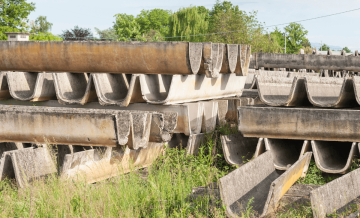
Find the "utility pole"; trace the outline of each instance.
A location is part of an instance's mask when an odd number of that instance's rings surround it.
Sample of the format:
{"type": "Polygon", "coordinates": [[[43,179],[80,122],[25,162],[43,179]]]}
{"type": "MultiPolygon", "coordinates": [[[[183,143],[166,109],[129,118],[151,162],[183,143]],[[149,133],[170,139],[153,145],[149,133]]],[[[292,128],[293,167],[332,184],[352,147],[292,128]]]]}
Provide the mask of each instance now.
{"type": "Polygon", "coordinates": [[[285,55],[286,53],[286,32],[284,33],[285,39],[285,55]]]}

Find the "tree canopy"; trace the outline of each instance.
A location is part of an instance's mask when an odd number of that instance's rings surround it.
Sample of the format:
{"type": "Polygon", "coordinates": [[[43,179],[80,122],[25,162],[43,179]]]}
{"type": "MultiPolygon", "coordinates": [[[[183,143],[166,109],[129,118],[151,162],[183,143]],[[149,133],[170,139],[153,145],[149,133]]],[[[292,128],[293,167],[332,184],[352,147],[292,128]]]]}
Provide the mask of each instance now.
{"type": "Polygon", "coordinates": [[[60,35],[63,39],[65,41],[82,41],[87,39],[88,38],[93,38],[93,35],[91,29],[87,28],[81,28],[78,26],[76,26],[72,29],[68,30],[64,30],[62,34],[60,35]]]}
{"type": "Polygon", "coordinates": [[[39,16],[35,21],[31,21],[30,24],[31,32],[36,33],[46,33],[50,32],[51,28],[52,28],[53,24],[48,21],[46,16],[39,16]]]}
{"type": "Polygon", "coordinates": [[[28,17],[31,12],[35,10],[35,4],[31,2],[32,3],[29,3],[25,0],[0,0],[0,14],[0,40],[7,40],[7,36],[4,32],[21,32],[25,31],[28,27],[28,21],[29,23],[28,17]]]}

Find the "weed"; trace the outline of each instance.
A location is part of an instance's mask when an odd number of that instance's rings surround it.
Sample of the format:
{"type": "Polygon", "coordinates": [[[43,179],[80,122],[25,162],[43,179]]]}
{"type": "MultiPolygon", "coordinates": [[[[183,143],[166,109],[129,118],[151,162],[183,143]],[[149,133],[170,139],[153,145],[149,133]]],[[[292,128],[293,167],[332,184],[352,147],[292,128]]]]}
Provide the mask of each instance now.
{"type": "Polygon", "coordinates": [[[297,181],[298,183],[307,184],[319,185],[323,185],[337,178],[338,177],[334,175],[333,177],[331,176],[324,177],[322,171],[319,169],[317,167],[314,161],[312,159],[311,161],[305,178],[301,178],[297,181]]]}

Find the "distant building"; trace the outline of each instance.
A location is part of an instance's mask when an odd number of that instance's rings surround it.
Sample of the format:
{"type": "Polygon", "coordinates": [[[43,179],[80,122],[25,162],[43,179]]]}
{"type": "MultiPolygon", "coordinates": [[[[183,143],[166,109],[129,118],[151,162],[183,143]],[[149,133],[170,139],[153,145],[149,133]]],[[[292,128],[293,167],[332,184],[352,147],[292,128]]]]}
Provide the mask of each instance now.
{"type": "Polygon", "coordinates": [[[5,32],[5,35],[6,33],[8,37],[8,41],[29,41],[29,37],[30,33],[26,33],[12,32],[5,32]]]}

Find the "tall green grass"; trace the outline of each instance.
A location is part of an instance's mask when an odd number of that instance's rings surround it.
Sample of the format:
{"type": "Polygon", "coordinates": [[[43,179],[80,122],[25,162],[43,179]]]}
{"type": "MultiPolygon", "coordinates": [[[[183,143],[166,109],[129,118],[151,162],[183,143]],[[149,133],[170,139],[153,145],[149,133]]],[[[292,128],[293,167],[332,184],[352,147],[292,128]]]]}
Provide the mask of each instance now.
{"type": "Polygon", "coordinates": [[[141,170],[136,171],[93,184],[63,180],[54,175],[42,180],[36,181],[29,188],[17,189],[15,181],[0,181],[0,217],[225,217],[224,208],[213,206],[207,197],[191,199],[192,187],[205,186],[225,175],[234,168],[227,165],[222,155],[219,133],[233,133],[227,125],[217,131],[207,134],[197,156],[186,155],[184,150],[167,148],[164,156],[159,157],[152,166],[147,169],[148,173],[145,179],[141,170]]]}

